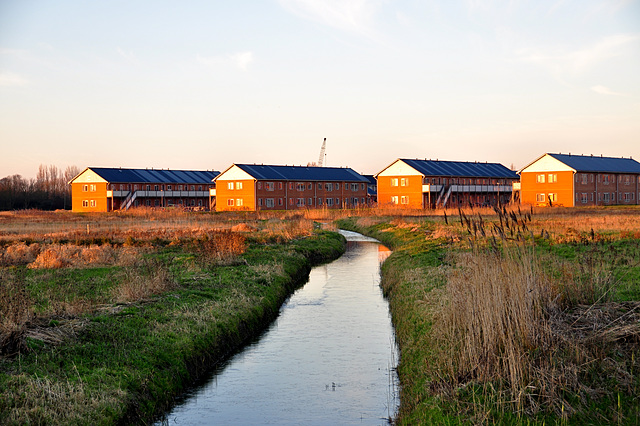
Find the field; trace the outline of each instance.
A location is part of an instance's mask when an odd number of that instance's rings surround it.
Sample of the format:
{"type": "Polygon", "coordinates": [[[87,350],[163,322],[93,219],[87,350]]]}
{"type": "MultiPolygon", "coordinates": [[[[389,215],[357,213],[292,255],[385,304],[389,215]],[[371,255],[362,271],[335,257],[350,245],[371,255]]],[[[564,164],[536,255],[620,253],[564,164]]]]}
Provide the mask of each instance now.
{"type": "Polygon", "coordinates": [[[66,212],[49,213],[31,211],[0,214],[0,387],[0,424],[61,424],[148,423],[201,374],[266,326],[275,317],[282,302],[307,274],[312,264],[338,257],[344,250],[343,237],[317,229],[313,222],[298,215],[226,215],[140,211],[124,214],[77,215],[66,212]]]}
{"type": "Polygon", "coordinates": [[[640,348],[640,212],[637,208],[520,210],[517,206],[511,209],[439,212],[427,217],[424,213],[351,218],[338,221],[340,226],[376,237],[392,248],[395,253],[384,263],[382,284],[389,301],[401,353],[399,372],[402,389],[399,424],[638,424],[640,420],[640,380],[638,376],[640,348]]]}
{"type": "Polygon", "coordinates": [[[342,227],[374,236],[394,250],[383,266],[382,287],[388,299],[400,349],[401,405],[397,424],[640,424],[640,349],[640,208],[529,209],[515,208],[454,211],[365,210],[218,214],[142,210],[120,214],[77,214],[33,211],[0,213],[0,388],[0,423],[146,423],[168,406],[175,395],[269,321],[312,264],[336,257],[344,250],[342,237],[318,229],[342,227]]]}

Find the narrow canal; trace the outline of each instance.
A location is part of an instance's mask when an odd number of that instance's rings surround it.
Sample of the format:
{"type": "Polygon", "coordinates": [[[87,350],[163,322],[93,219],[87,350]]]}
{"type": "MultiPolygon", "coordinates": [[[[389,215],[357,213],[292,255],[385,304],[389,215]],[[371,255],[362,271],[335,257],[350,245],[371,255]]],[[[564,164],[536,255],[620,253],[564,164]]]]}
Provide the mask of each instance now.
{"type": "Polygon", "coordinates": [[[395,370],[398,354],[387,302],[383,297],[379,286],[380,264],[390,252],[375,240],[351,232],[341,231],[348,241],[347,251],[335,262],[313,268],[307,283],[292,295],[282,307],[278,318],[261,337],[216,370],[207,383],[193,391],[163,419],[163,423],[173,425],[199,424],[242,425],[276,424],[281,425],[382,425],[395,416],[398,403],[398,382],[395,370]]]}

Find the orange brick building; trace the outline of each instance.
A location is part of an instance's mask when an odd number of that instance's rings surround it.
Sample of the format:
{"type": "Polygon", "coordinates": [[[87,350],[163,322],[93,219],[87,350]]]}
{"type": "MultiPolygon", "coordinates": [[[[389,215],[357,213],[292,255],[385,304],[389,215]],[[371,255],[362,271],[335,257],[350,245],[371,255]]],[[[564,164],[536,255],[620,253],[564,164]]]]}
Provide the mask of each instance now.
{"type": "Polygon", "coordinates": [[[141,206],[152,207],[167,207],[174,206],[206,210],[210,208],[215,192],[213,180],[219,173],[214,171],[200,171],[106,168],[88,167],[69,182],[72,188],[72,212],[104,212],[141,206]]]}
{"type": "Polygon", "coordinates": [[[352,208],[366,204],[368,180],[349,168],[267,165],[234,164],[215,178],[216,188],[216,211],[236,210],[258,211],[256,210],[287,210],[307,208],[352,208]]]}
{"type": "Polygon", "coordinates": [[[452,207],[474,205],[495,205],[509,202],[512,198],[514,184],[518,179],[517,174],[499,163],[486,163],[407,159],[398,159],[377,174],[377,198],[379,207],[394,206],[419,209],[452,207]]]}
{"type": "Polygon", "coordinates": [[[609,157],[546,153],[519,171],[521,179],[521,197],[523,203],[539,206],[579,206],[612,205],[616,204],[629,205],[639,204],[640,194],[640,163],[630,158],[615,158],[609,157]]]}

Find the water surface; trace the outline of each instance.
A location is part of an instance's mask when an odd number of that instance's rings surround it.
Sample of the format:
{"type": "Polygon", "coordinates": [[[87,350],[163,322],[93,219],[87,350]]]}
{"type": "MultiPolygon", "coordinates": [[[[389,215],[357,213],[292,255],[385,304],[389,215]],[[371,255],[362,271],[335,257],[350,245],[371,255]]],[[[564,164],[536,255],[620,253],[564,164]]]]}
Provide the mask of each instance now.
{"type": "Polygon", "coordinates": [[[351,425],[355,424],[372,425],[386,424],[388,417],[394,417],[398,403],[396,367],[397,351],[387,303],[379,287],[379,264],[391,252],[376,241],[359,234],[343,231],[349,242],[345,254],[331,263],[313,268],[307,283],[292,295],[282,307],[279,316],[263,335],[215,371],[208,383],[193,391],[165,417],[165,422],[174,425],[217,424],[224,425],[351,425]]]}

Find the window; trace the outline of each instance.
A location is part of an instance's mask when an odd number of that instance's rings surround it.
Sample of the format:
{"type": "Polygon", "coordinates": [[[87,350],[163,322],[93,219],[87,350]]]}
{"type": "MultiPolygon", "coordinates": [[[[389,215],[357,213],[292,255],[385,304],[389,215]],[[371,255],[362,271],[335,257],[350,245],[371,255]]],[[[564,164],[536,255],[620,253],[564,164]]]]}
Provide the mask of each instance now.
{"type": "Polygon", "coordinates": [[[154,191],[158,191],[159,190],[159,186],[158,185],[154,185],[154,191]]]}
{"type": "Polygon", "coordinates": [[[630,180],[628,175],[625,175],[624,180],[624,184],[626,185],[630,185],[630,180]]]}
{"type": "Polygon", "coordinates": [[[408,179],[406,178],[401,178],[400,181],[400,185],[402,186],[406,186],[409,184],[407,183],[408,179]]]}
{"type": "Polygon", "coordinates": [[[150,185],[146,185],[146,191],[150,191],[151,186],[150,185]]]}
{"type": "Polygon", "coordinates": [[[318,183],[317,185],[317,189],[321,190],[322,188],[322,183],[318,183]]]}
{"type": "Polygon", "coordinates": [[[236,189],[239,190],[243,189],[243,183],[241,182],[236,182],[236,189]]]}
{"type": "Polygon", "coordinates": [[[340,185],[341,184],[337,183],[335,185],[335,189],[337,192],[340,188],[340,185]]]}
{"type": "Polygon", "coordinates": [[[258,182],[257,185],[257,187],[260,191],[262,188],[262,182],[258,182]]]}
{"type": "Polygon", "coordinates": [[[340,198],[335,198],[335,202],[336,206],[340,206],[340,198]]]}
{"type": "Polygon", "coordinates": [[[363,183],[361,183],[361,190],[364,191],[365,189],[365,184],[363,183]]]}
{"type": "Polygon", "coordinates": [[[312,190],[313,189],[313,185],[312,183],[308,183],[307,188],[308,190],[312,190]]]}
{"type": "Polygon", "coordinates": [[[289,184],[289,189],[292,190],[294,189],[294,184],[295,183],[291,182],[289,184]]]}
{"type": "MultiPolygon", "coordinates": [[[[582,193],[581,196],[581,202],[584,204],[586,204],[588,200],[587,195],[587,193],[582,193]]],[[[586,176],[586,174],[583,174],[583,176],[586,176]]]]}
{"type": "Polygon", "coordinates": [[[159,201],[157,198],[154,202],[154,206],[158,207],[159,205],[159,201]]]}
{"type": "Polygon", "coordinates": [[[296,204],[299,208],[300,207],[305,205],[305,201],[304,198],[298,198],[296,202],[296,204]]]}
{"type": "Polygon", "coordinates": [[[543,174],[538,174],[536,178],[536,182],[539,183],[545,183],[545,175],[543,174]]]}
{"type": "Polygon", "coordinates": [[[88,192],[88,185],[83,185],[83,187],[82,191],[84,192],[88,192]]]}
{"type": "MultiPolygon", "coordinates": [[[[267,191],[274,191],[275,187],[275,186],[274,182],[266,182],[265,185],[267,191]]],[[[280,189],[282,189],[281,187],[280,189]]]]}
{"type": "Polygon", "coordinates": [[[280,198],[278,200],[278,205],[281,206],[283,205],[283,200],[284,199],[280,198]]]}
{"type": "Polygon", "coordinates": [[[296,190],[299,191],[304,191],[305,187],[305,184],[303,183],[297,183],[296,186],[296,190]]]}
{"type": "MultiPolygon", "coordinates": [[[[183,189],[183,185],[179,185],[178,188],[179,191],[182,191],[183,189]]],[[[137,185],[136,188],[137,190],[137,185]]]]}
{"type": "Polygon", "coordinates": [[[557,174],[549,174],[548,177],[548,183],[556,183],[557,181],[557,174]]]}
{"type": "Polygon", "coordinates": [[[391,183],[390,181],[391,186],[398,186],[398,178],[391,178],[391,183]]]}
{"type": "Polygon", "coordinates": [[[322,206],[322,198],[317,198],[317,206],[322,206]]]}
{"type": "Polygon", "coordinates": [[[89,204],[88,200],[83,200],[82,203],[82,207],[88,207],[89,205],[89,204]]]}
{"type": "Polygon", "coordinates": [[[313,201],[312,198],[308,198],[308,205],[311,206],[313,205],[313,201]]]}
{"type": "Polygon", "coordinates": [[[584,173],[582,173],[581,176],[581,183],[583,184],[587,184],[588,182],[588,175],[584,173]]]}
{"type": "Polygon", "coordinates": [[[610,176],[608,175],[604,175],[603,178],[603,182],[606,186],[607,185],[610,183],[610,176]]]}
{"type": "Polygon", "coordinates": [[[604,202],[609,202],[610,198],[610,194],[608,193],[604,193],[603,196],[604,202]]]}
{"type": "Polygon", "coordinates": [[[355,192],[358,190],[358,184],[356,183],[352,183],[351,185],[351,189],[354,193],[355,192]]]}
{"type": "Polygon", "coordinates": [[[228,182],[227,186],[228,188],[228,190],[234,190],[234,182],[228,182]]]}
{"type": "Polygon", "coordinates": [[[594,200],[594,194],[592,193],[590,193],[590,197],[589,197],[591,202],[595,201],[594,200]]]}
{"type": "Polygon", "coordinates": [[[96,190],[96,186],[95,184],[91,184],[90,186],[90,190],[91,192],[95,192],[96,190]]]}
{"type": "Polygon", "coordinates": [[[283,189],[283,182],[279,182],[279,186],[278,184],[279,190],[281,190],[283,189]]]}
{"type": "Polygon", "coordinates": [[[294,201],[293,198],[289,198],[289,205],[292,206],[293,206],[294,201]]]}
{"type": "Polygon", "coordinates": [[[170,191],[172,190],[172,185],[167,185],[167,190],[170,191]]]}
{"type": "Polygon", "coordinates": [[[327,198],[326,200],[327,206],[333,206],[333,199],[331,198],[327,198]]]}
{"type": "Polygon", "coordinates": [[[151,200],[146,200],[145,204],[146,206],[150,206],[151,204],[151,200]]]}
{"type": "Polygon", "coordinates": [[[408,204],[409,200],[409,197],[407,196],[402,196],[401,199],[401,204],[408,204]]]}
{"type": "Polygon", "coordinates": [[[236,206],[243,206],[243,199],[239,198],[240,199],[236,199],[236,206]]]}
{"type": "Polygon", "coordinates": [[[234,199],[228,199],[227,201],[227,205],[230,206],[234,206],[234,199]]]}
{"type": "Polygon", "coordinates": [[[333,184],[331,183],[325,183],[325,190],[328,191],[333,191],[333,184]]]}
{"type": "Polygon", "coordinates": [[[272,198],[268,198],[267,200],[266,198],[265,204],[267,208],[271,208],[274,207],[274,199],[272,198]]]}
{"type": "Polygon", "coordinates": [[[391,202],[392,204],[396,204],[397,206],[398,202],[398,196],[392,196],[391,198],[391,202]]]}
{"type": "Polygon", "coordinates": [[[263,201],[262,198],[259,198],[258,201],[258,205],[261,206],[263,205],[263,201]]]}
{"type": "MultiPolygon", "coordinates": [[[[549,193],[548,196],[549,202],[557,202],[557,193],[549,193]]],[[[544,195],[543,193],[542,195],[544,195]]]]}
{"type": "MultiPolygon", "coordinates": [[[[544,203],[545,201],[545,194],[543,193],[540,193],[536,194],[536,201],[539,203],[544,203]]],[[[543,174],[542,176],[544,176],[543,174]]]]}

